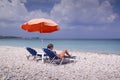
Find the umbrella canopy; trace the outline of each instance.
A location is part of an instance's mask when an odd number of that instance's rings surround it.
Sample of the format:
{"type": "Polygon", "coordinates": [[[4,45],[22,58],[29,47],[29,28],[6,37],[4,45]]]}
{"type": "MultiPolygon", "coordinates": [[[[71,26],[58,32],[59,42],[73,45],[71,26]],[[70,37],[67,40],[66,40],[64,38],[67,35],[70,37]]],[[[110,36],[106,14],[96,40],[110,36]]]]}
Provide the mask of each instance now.
{"type": "Polygon", "coordinates": [[[58,31],[60,29],[58,25],[58,24],[53,21],[49,19],[42,18],[40,19],[33,19],[23,24],[21,27],[23,30],[27,30],[29,32],[37,32],[37,31],[41,33],[50,33],[56,31],[58,31]]]}

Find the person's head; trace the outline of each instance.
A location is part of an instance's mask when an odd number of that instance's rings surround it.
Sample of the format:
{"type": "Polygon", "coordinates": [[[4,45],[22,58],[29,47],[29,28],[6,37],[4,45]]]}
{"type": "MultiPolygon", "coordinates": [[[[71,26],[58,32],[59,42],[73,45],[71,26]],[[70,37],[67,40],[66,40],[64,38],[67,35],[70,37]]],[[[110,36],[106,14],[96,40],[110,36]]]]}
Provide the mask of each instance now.
{"type": "Polygon", "coordinates": [[[47,48],[48,48],[52,50],[54,46],[53,45],[51,42],[50,44],[48,44],[47,48]]]}

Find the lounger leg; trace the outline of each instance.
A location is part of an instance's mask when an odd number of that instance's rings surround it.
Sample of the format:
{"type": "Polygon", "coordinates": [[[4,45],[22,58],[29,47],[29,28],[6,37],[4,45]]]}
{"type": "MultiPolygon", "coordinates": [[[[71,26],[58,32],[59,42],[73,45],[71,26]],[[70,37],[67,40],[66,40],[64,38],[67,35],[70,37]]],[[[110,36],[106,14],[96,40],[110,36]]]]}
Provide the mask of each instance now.
{"type": "Polygon", "coordinates": [[[26,54],[27,60],[29,60],[30,55],[27,56],[26,54]]]}
{"type": "Polygon", "coordinates": [[[33,60],[36,60],[36,57],[38,56],[34,56],[33,60]]]}
{"type": "Polygon", "coordinates": [[[55,57],[49,62],[52,63],[54,61],[55,57]]]}
{"type": "Polygon", "coordinates": [[[60,65],[61,65],[64,59],[61,59],[59,66],[60,65]]]}

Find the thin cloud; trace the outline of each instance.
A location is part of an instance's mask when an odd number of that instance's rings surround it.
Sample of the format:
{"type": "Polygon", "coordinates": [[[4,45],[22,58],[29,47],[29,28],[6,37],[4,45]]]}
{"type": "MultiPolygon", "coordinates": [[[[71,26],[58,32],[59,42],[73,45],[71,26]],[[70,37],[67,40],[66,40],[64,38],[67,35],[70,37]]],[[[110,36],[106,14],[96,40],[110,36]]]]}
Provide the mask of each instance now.
{"type": "Polygon", "coordinates": [[[26,21],[33,18],[39,18],[43,17],[47,18],[51,18],[60,24],[68,24],[77,22],[78,23],[102,23],[100,24],[105,23],[111,23],[116,19],[117,15],[117,14],[113,12],[112,7],[109,1],[103,1],[100,5],[99,0],[83,0],[85,1],[81,0],[61,0],[61,2],[60,3],[55,5],[51,11],[50,14],[46,12],[42,12],[42,10],[40,10],[40,9],[29,12],[28,12],[26,7],[25,7],[24,3],[28,3],[27,2],[26,0],[20,0],[22,1],[16,0],[11,0],[11,2],[10,2],[6,0],[2,1],[0,1],[0,13],[1,11],[0,19],[3,20],[1,19],[12,20],[17,20],[26,21]]]}
{"type": "Polygon", "coordinates": [[[61,22],[61,23],[65,21],[67,23],[72,23],[78,21],[76,22],[83,23],[102,23],[100,24],[105,23],[110,23],[114,21],[116,19],[117,15],[117,14],[113,12],[112,7],[112,6],[109,1],[103,1],[100,5],[99,0],[75,0],[77,1],[73,0],[62,0],[60,4],[55,5],[52,11],[51,12],[51,16],[55,18],[61,22]]]}

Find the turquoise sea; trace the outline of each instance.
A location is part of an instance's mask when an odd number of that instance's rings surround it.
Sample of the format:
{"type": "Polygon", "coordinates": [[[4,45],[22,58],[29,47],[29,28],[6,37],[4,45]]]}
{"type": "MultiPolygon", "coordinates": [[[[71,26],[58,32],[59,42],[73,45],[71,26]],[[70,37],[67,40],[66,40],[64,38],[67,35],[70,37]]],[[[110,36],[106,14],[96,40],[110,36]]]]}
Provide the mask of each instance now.
{"type": "Polygon", "coordinates": [[[8,38],[10,39],[0,39],[0,46],[10,46],[25,47],[30,47],[37,48],[46,47],[48,43],[53,43],[55,48],[56,49],[58,50],[67,49],[71,51],[75,51],[90,52],[96,52],[111,53],[120,54],[120,39],[44,39],[43,42],[43,46],[42,44],[42,40],[40,39],[14,39],[8,38]]]}

